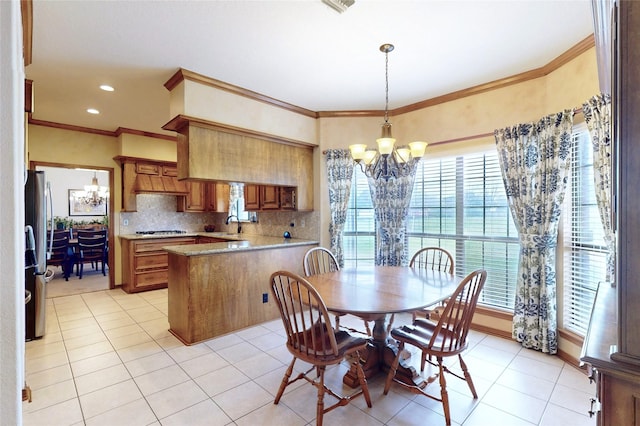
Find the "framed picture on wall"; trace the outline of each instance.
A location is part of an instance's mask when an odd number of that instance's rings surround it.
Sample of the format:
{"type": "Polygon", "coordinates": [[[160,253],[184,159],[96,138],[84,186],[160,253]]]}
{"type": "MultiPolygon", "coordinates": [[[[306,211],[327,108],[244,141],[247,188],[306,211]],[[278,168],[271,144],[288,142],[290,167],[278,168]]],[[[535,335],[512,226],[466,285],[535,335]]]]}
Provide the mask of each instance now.
{"type": "Polygon", "coordinates": [[[86,199],[84,190],[76,189],[68,189],[69,207],[69,216],[103,216],[107,214],[107,201],[105,200],[98,204],[94,202],[88,201],[86,199]]]}

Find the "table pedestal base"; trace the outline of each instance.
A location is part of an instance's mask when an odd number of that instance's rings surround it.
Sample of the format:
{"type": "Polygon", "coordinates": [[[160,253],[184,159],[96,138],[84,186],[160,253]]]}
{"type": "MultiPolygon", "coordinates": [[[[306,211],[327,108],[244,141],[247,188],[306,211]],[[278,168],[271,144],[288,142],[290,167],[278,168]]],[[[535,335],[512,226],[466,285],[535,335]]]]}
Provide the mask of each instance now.
{"type": "MultiPolygon", "coordinates": [[[[367,346],[366,352],[361,355],[361,365],[366,378],[370,379],[380,372],[387,374],[396,356],[398,349],[393,341],[387,341],[387,336],[385,320],[385,315],[380,318],[376,318],[373,333],[373,339],[367,346]]],[[[395,377],[402,382],[423,388],[426,384],[414,367],[410,366],[401,358],[395,377]]],[[[343,383],[352,388],[355,388],[359,386],[356,369],[353,365],[343,378],[343,383]]]]}

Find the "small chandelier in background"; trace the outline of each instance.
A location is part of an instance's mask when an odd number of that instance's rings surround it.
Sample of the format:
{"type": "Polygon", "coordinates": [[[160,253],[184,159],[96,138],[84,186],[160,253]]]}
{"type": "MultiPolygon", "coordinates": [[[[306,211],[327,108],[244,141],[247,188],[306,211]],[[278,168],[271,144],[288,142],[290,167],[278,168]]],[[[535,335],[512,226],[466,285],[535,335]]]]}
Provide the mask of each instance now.
{"type": "Polygon", "coordinates": [[[388,120],[388,55],[395,47],[391,44],[384,44],[379,48],[385,55],[385,103],[384,122],[382,129],[381,137],[376,140],[378,146],[378,150],[372,149],[367,149],[367,144],[354,144],[349,146],[352,158],[361,168],[366,175],[375,179],[383,178],[387,180],[391,177],[395,178],[410,175],[413,164],[421,159],[424,155],[427,143],[419,141],[409,143],[409,148],[395,148],[396,139],[392,137],[391,130],[391,124],[388,120]]]}
{"type": "Polygon", "coordinates": [[[105,203],[109,197],[109,191],[108,187],[101,186],[99,185],[96,173],[94,172],[91,185],[84,185],[84,192],[82,195],[76,196],[76,200],[83,204],[95,207],[99,206],[105,203]]]}

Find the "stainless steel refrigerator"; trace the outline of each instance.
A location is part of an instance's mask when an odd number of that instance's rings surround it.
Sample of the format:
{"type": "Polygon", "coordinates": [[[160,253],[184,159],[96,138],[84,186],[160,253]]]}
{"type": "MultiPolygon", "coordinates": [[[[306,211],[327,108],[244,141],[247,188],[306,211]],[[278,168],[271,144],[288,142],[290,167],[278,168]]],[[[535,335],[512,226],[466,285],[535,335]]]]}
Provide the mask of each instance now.
{"type": "Polygon", "coordinates": [[[45,331],[45,317],[46,295],[45,291],[46,255],[47,210],[48,205],[47,200],[48,193],[45,178],[45,173],[42,171],[28,170],[25,186],[25,236],[26,240],[25,265],[25,301],[30,294],[30,299],[25,305],[25,334],[26,340],[41,338],[45,331]]]}

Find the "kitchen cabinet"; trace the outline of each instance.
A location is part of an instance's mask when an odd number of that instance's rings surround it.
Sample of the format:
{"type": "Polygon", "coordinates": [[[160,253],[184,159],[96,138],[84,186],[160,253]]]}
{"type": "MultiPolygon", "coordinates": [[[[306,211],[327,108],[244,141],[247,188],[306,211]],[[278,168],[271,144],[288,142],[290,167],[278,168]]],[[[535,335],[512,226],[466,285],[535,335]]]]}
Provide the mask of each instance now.
{"type": "Polygon", "coordinates": [[[139,158],[122,156],[118,156],[113,159],[120,162],[122,171],[122,211],[129,212],[133,212],[137,211],[137,201],[136,196],[140,193],[151,193],[177,195],[184,195],[188,192],[186,182],[178,181],[177,176],[178,172],[176,163],[151,160],[139,158]]]}
{"type": "Polygon", "coordinates": [[[170,327],[169,331],[184,343],[190,345],[244,328],[260,324],[279,317],[279,311],[268,289],[268,284],[271,273],[276,270],[287,270],[302,275],[302,259],[307,251],[318,244],[310,241],[299,245],[284,245],[276,247],[256,247],[256,249],[223,251],[209,254],[189,254],[169,252],[168,318],[170,327]]]}
{"type": "Polygon", "coordinates": [[[230,188],[228,184],[209,182],[189,181],[187,184],[188,193],[186,195],[177,197],[177,211],[182,212],[227,212],[229,208],[229,192],[230,188]]]}
{"type": "Polygon", "coordinates": [[[244,189],[245,207],[245,211],[264,211],[287,210],[297,210],[295,201],[296,187],[284,187],[269,185],[256,185],[246,184],[244,189]]]}
{"type": "Polygon", "coordinates": [[[135,240],[122,240],[122,254],[123,282],[122,287],[125,292],[132,293],[167,287],[168,279],[168,257],[167,252],[163,250],[163,247],[173,245],[196,244],[196,237],[170,237],[168,238],[154,238],[135,240]]]}
{"type": "Polygon", "coordinates": [[[238,182],[296,188],[295,211],[313,211],[313,172],[314,168],[313,157],[314,147],[307,144],[245,129],[222,127],[217,123],[179,115],[164,126],[165,130],[178,131],[177,141],[178,177],[182,179],[207,180],[230,182],[238,182]]]}
{"type": "Polygon", "coordinates": [[[248,211],[256,211],[260,209],[259,198],[260,186],[258,185],[245,184],[244,188],[244,192],[245,210],[248,211]]]}
{"type": "Polygon", "coordinates": [[[280,194],[279,187],[275,186],[260,186],[260,210],[279,210],[280,206],[280,194]]]}
{"type": "Polygon", "coordinates": [[[296,210],[296,187],[280,187],[280,210],[296,210]]]}

